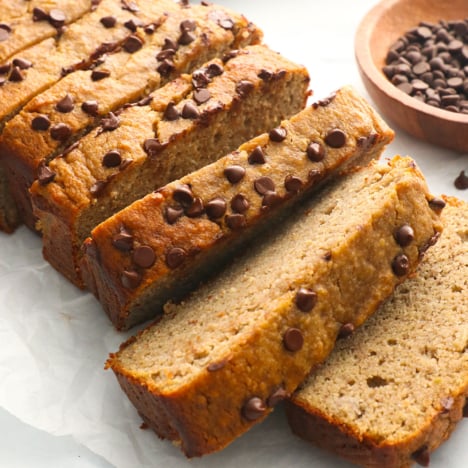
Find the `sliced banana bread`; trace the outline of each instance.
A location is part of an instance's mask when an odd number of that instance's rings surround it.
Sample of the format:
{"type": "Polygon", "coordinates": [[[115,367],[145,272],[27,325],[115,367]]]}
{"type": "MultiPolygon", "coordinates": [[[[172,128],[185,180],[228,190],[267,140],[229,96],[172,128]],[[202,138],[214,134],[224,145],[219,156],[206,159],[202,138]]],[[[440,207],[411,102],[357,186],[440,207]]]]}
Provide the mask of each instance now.
{"type": "Polygon", "coordinates": [[[217,276],[180,305],[168,304],[163,318],[123,344],[119,352],[110,356],[107,364],[115,373],[120,384],[148,426],[160,436],[178,443],[188,457],[198,456],[221,449],[267,415],[275,404],[294,390],[304,380],[311,368],[326,358],[343,327],[358,326],[390,295],[396,285],[413,272],[422,254],[437,238],[441,228],[438,213],[440,206],[427,191],[424,179],[410,158],[397,158],[391,162],[377,163],[335,181],[312,201],[302,204],[294,214],[217,276]],[[414,232],[411,242],[402,242],[394,233],[408,224],[414,232]]]}
{"type": "Polygon", "coordinates": [[[244,144],[237,150],[214,163],[188,175],[139,200],[96,227],[87,241],[81,269],[84,281],[100,301],[115,326],[122,329],[156,316],[168,299],[182,296],[186,291],[192,289],[209,271],[212,275],[218,266],[243,242],[254,236],[260,235],[259,231],[272,216],[276,216],[326,179],[336,174],[343,166],[367,162],[380,154],[385,145],[391,141],[393,133],[367,103],[351,87],[346,87],[321,103],[310,106],[271,131],[244,144]]]}
{"type": "Polygon", "coordinates": [[[23,0],[0,0],[0,65],[11,56],[36,43],[53,36],[58,36],[64,31],[64,27],[75,21],[96,7],[100,0],[35,0],[31,1],[23,0]]]}
{"type": "Polygon", "coordinates": [[[151,95],[152,99],[148,105],[130,107],[102,123],[100,127],[85,137],[62,157],[56,158],[40,169],[39,178],[30,189],[43,235],[45,259],[76,284],[82,284],[78,266],[80,247],[95,226],[120,209],[157,188],[221,157],[248,139],[275,126],[283,119],[302,109],[308,96],[308,74],[304,67],[295,64],[264,46],[252,46],[230,55],[225,63],[219,60],[208,63],[190,76],[184,76],[151,95]]]}
{"type": "MultiPolygon", "coordinates": [[[[409,468],[414,462],[428,467],[431,452],[447,439],[466,410],[466,399],[468,395],[468,230],[468,204],[450,197],[443,213],[444,231],[436,246],[428,252],[415,277],[400,285],[390,300],[353,336],[340,340],[331,356],[301,387],[288,404],[288,417],[292,429],[297,435],[364,467],[373,468],[409,468]]],[[[414,230],[407,224],[395,232],[396,241],[405,244],[413,238],[414,230]]]]}
{"type": "Polygon", "coordinates": [[[135,102],[179,74],[190,71],[216,56],[221,56],[228,51],[259,41],[262,33],[242,16],[214,5],[199,5],[191,7],[172,6],[173,11],[165,12],[148,26],[141,21],[132,20],[124,27],[128,34],[117,49],[105,56],[101,56],[83,70],[76,70],[30,101],[19,115],[7,124],[0,141],[0,152],[12,196],[11,205],[17,205],[19,212],[17,217],[33,229],[35,224],[28,191],[36,176],[38,166],[46,159],[50,159],[75,141],[84,133],[97,126],[101,118],[129,102],[135,102]]]}

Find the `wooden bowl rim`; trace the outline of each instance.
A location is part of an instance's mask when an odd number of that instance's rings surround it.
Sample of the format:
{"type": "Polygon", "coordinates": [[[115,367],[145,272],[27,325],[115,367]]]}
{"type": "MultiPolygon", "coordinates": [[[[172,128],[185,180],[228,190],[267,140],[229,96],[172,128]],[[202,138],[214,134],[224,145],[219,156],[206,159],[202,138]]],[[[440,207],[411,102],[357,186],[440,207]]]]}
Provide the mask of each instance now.
{"type": "Polygon", "coordinates": [[[387,79],[383,73],[376,65],[372,57],[371,49],[372,51],[371,37],[376,26],[379,21],[388,10],[398,4],[413,1],[411,0],[382,0],[369,11],[364,17],[358,27],[355,38],[355,55],[358,63],[362,71],[370,81],[390,98],[417,112],[424,114],[432,118],[436,117],[445,121],[449,121],[455,124],[468,125],[468,114],[462,114],[441,109],[418,100],[408,95],[400,90],[387,79]]]}

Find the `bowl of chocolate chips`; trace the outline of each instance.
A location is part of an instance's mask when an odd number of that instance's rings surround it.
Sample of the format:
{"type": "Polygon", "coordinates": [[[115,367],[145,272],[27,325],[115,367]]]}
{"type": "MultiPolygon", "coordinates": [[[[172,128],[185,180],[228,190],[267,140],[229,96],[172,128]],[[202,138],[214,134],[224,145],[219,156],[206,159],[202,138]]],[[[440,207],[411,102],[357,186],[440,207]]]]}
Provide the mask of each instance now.
{"type": "Polygon", "coordinates": [[[462,153],[468,153],[468,0],[452,0],[445,2],[438,0],[384,0],[375,6],[363,19],[357,30],[355,40],[355,53],[360,73],[368,93],[387,119],[414,136],[423,140],[462,153]]]}

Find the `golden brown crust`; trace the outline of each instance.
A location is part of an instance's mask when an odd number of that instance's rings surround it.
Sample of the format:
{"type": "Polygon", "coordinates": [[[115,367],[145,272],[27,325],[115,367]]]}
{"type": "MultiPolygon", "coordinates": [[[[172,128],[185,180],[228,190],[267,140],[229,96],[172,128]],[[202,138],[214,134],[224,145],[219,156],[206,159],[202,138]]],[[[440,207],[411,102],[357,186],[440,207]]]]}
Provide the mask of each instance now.
{"type": "Polygon", "coordinates": [[[80,246],[93,227],[118,210],[168,182],[217,159],[254,135],[263,132],[303,107],[308,94],[308,75],[304,67],[292,63],[264,46],[252,46],[241,51],[225,63],[217,60],[197,70],[192,77],[185,77],[170,83],[154,94],[150,104],[142,107],[137,106],[124,110],[118,115],[119,125],[113,132],[103,132],[101,127],[80,140],[79,145],[63,158],[55,158],[46,167],[55,174],[53,180],[45,184],[36,182],[31,189],[37,214],[42,226],[45,257],[60,271],[77,284],[81,283],[81,276],[77,272],[80,246]],[[105,152],[116,149],[120,151],[122,159],[132,163],[108,169],[102,163],[105,152]],[[196,103],[200,89],[210,92],[208,101],[196,103]],[[202,87],[192,85],[201,77],[214,73],[202,87]],[[269,70],[274,79],[265,80],[259,76],[262,70],[269,70]],[[170,104],[178,115],[176,119],[165,116],[170,104]],[[156,146],[154,155],[145,145],[149,142],[156,146]],[[99,183],[105,188],[98,194],[93,190],[99,183]],[[192,110],[196,115],[186,115],[187,109],[192,110]]]}
{"type": "Polygon", "coordinates": [[[154,317],[168,299],[174,299],[175,290],[179,297],[203,278],[205,271],[214,272],[215,267],[234,247],[238,249],[241,241],[257,235],[259,227],[279,211],[292,204],[347,165],[365,163],[372,158],[378,158],[385,145],[390,142],[393,135],[389,128],[355,91],[348,87],[338,91],[326,105],[311,106],[280,125],[284,134],[275,129],[271,138],[266,134],[255,138],[220,160],[164,187],[131,205],[94,229],[86,245],[82,268],[85,282],[100,301],[117,329],[127,328],[141,321],[154,317]],[[174,192],[181,186],[189,186],[194,197],[202,202],[200,213],[184,215],[184,207],[174,199],[174,192]],[[249,207],[243,216],[243,226],[233,227],[230,223],[234,211],[228,204],[239,192],[248,199],[249,207]],[[140,268],[131,261],[135,251],[141,245],[151,248],[157,260],[148,268],[140,268]],[[346,133],[346,142],[339,148],[334,148],[325,142],[327,132],[338,128],[346,133]],[[132,247],[122,251],[111,242],[124,229],[131,238],[132,247]],[[233,166],[245,172],[241,181],[233,184],[227,180],[224,171],[233,166]],[[176,268],[166,261],[171,249],[179,249],[187,255],[176,268]],[[307,156],[307,147],[310,141],[320,146],[325,154],[319,156],[320,161],[312,161],[307,156]],[[141,277],[141,284],[128,286],[124,271],[136,271],[141,277]],[[263,163],[248,163],[259,146],[262,152],[257,157],[264,158],[263,163]],[[217,200],[222,211],[218,216],[211,200],[217,200]],[[264,195],[268,190],[268,183],[274,183],[274,195],[264,195]],[[268,196],[275,197],[275,203],[268,208],[268,196]],[[213,217],[206,213],[210,208],[215,210],[213,217]]]}
{"type": "Polygon", "coordinates": [[[468,395],[468,363],[463,356],[466,343],[466,310],[467,274],[468,204],[453,197],[443,197],[448,204],[443,213],[444,231],[436,246],[429,251],[416,276],[408,280],[355,335],[340,343],[328,361],[305,382],[287,405],[287,412],[291,429],[299,436],[354,463],[370,468],[409,468],[415,462],[427,467],[431,453],[448,438],[463,415],[468,395]],[[379,375],[379,385],[374,389],[366,389],[366,379],[379,375]],[[427,353],[438,362],[431,367],[427,353]],[[359,405],[361,417],[357,419],[354,412],[359,405]],[[332,401],[326,394],[334,395],[332,401]]]}
{"type": "Polygon", "coordinates": [[[412,272],[420,257],[420,250],[442,229],[437,216],[428,205],[429,195],[419,172],[409,159],[397,159],[385,167],[377,165],[352,175],[326,189],[322,200],[302,207],[295,218],[286,223],[256,248],[199,290],[180,306],[171,306],[158,324],[150,327],[122,346],[118,353],[110,357],[108,363],[146,422],[159,436],[179,443],[187,456],[198,456],[219,450],[268,414],[279,388],[285,396],[295,389],[313,366],[322,361],[331,350],[342,323],[360,325],[408,274],[412,272]],[[404,222],[415,226],[414,242],[402,249],[394,240],[394,230],[404,222]],[[316,301],[311,310],[298,296],[304,289],[316,293],[316,301]],[[407,255],[409,268],[400,272],[394,259],[407,255]],[[258,304],[258,295],[266,298],[258,304]]]}

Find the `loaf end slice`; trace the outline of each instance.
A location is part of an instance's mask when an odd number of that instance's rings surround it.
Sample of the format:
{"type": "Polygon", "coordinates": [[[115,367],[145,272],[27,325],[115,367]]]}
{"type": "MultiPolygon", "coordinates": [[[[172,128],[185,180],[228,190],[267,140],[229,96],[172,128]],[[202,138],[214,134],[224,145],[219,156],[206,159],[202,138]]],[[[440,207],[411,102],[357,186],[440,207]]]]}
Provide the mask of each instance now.
{"type": "MultiPolygon", "coordinates": [[[[450,436],[457,423],[466,413],[466,401],[468,394],[468,357],[466,352],[468,341],[468,204],[449,197],[443,213],[444,231],[436,246],[430,250],[415,276],[399,286],[389,301],[352,336],[339,341],[331,356],[301,387],[293,396],[287,406],[288,419],[294,433],[316,445],[336,453],[350,461],[369,468],[406,468],[416,463],[428,467],[431,452],[450,436]]],[[[411,231],[407,228],[396,234],[405,238],[411,231]]]]}
{"type": "Polygon", "coordinates": [[[410,158],[398,158],[385,163],[376,163],[339,179],[324,190],[319,198],[304,204],[287,220],[220,274],[179,305],[169,304],[162,319],[122,345],[120,351],[110,356],[107,364],[115,373],[120,384],[145,421],[160,437],[170,439],[179,444],[188,457],[199,456],[221,449],[267,415],[277,402],[294,391],[314,366],[323,361],[330,352],[343,326],[359,326],[390,295],[396,285],[413,272],[423,253],[437,238],[440,232],[439,206],[428,192],[424,179],[410,158]],[[395,238],[395,231],[408,224],[414,231],[414,238],[403,247],[395,238]]]}
{"type": "Polygon", "coordinates": [[[79,267],[80,247],[95,226],[122,208],[167,183],[218,159],[248,139],[267,130],[304,107],[308,94],[309,75],[304,67],[291,62],[265,46],[250,46],[230,55],[224,62],[218,59],[206,64],[193,72],[192,76],[185,75],[151,94],[149,104],[125,109],[115,117],[116,126],[109,132],[103,125],[83,138],[64,157],[52,159],[44,170],[53,177],[36,181],[30,190],[42,230],[45,258],[58,270],[76,284],[82,285],[79,267]],[[120,164],[107,164],[108,152],[117,153],[120,164]]]}
{"type": "Polygon", "coordinates": [[[107,314],[118,329],[125,329],[157,315],[166,301],[180,299],[208,274],[215,274],[216,270],[251,238],[260,236],[267,223],[278,222],[278,218],[304,197],[347,166],[367,163],[371,158],[377,158],[393,137],[393,133],[368,104],[350,87],[344,87],[327,99],[310,106],[270,131],[240,146],[236,151],[205,167],[169,184],[139,200],[96,227],[86,242],[81,268],[84,281],[101,302],[107,314]],[[144,251],[152,260],[142,264],[139,258],[144,251]],[[331,141],[333,135],[343,138],[338,142],[331,141]],[[189,200],[180,200],[184,189],[189,200]]]}

